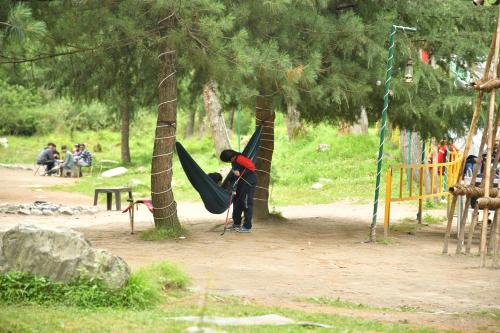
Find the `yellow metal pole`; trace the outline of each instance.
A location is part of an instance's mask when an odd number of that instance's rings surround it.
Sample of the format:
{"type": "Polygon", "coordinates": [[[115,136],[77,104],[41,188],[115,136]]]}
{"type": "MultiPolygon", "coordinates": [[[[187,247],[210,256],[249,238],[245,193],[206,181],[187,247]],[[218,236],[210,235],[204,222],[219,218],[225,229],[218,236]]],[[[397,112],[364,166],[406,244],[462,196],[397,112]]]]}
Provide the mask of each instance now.
{"type": "Polygon", "coordinates": [[[392,179],[392,169],[390,166],[387,171],[386,182],[386,188],[385,205],[384,226],[384,237],[388,237],[389,233],[389,228],[390,212],[391,206],[390,208],[391,201],[392,179]]]}
{"type": "Polygon", "coordinates": [[[409,196],[412,197],[413,191],[413,179],[414,169],[411,165],[410,168],[410,172],[409,189],[409,196]]]}
{"type": "Polygon", "coordinates": [[[423,203],[423,199],[422,197],[423,193],[424,175],[424,166],[422,166],[420,167],[419,178],[419,198],[417,218],[418,223],[421,224],[422,222],[423,203]]]}
{"type": "Polygon", "coordinates": [[[401,199],[403,195],[402,193],[403,187],[403,167],[400,168],[400,172],[399,189],[399,198],[401,199]]]}

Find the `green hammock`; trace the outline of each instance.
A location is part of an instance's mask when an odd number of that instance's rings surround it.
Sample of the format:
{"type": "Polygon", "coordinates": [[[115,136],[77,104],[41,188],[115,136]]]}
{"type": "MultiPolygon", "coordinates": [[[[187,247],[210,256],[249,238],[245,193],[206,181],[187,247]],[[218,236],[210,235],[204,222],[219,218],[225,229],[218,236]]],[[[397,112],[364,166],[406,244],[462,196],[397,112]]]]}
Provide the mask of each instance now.
{"type": "MultiPolygon", "coordinates": [[[[188,179],[192,185],[198,192],[203,202],[206,209],[211,213],[216,214],[220,214],[227,211],[231,194],[231,188],[236,178],[231,172],[223,182],[222,186],[218,186],[201,168],[194,160],[185,149],[180,142],[176,142],[176,150],[183,169],[188,179]]],[[[260,138],[262,131],[262,127],[258,126],[243,151],[242,154],[249,158],[255,162],[260,142],[260,138]]]]}

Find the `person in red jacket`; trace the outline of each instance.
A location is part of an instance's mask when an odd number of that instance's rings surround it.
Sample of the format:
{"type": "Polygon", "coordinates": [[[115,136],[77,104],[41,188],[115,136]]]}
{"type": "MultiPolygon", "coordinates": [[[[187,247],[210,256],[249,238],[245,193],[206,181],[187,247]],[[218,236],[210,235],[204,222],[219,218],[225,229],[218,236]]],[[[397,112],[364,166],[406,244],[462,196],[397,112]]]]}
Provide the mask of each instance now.
{"type": "Polygon", "coordinates": [[[236,231],[248,233],[252,227],[253,205],[253,198],[257,181],[254,163],[248,158],[242,154],[233,150],[225,150],[221,152],[220,159],[225,162],[230,162],[232,165],[232,171],[237,180],[234,185],[236,194],[233,203],[233,212],[232,216],[233,220],[233,225],[232,229],[236,231]],[[242,214],[244,214],[244,222],[242,227],[242,214]]]}

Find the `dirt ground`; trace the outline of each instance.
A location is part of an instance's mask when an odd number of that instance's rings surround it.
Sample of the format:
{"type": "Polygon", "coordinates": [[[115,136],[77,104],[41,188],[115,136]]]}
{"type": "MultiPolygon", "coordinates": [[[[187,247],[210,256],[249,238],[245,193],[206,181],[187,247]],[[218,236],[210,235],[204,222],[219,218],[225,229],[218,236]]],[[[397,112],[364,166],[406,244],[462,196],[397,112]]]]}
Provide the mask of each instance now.
{"type": "MultiPolygon", "coordinates": [[[[279,207],[286,220],[270,222],[256,222],[252,234],[227,233],[223,237],[219,235],[225,215],[210,215],[201,204],[180,202],[178,206],[180,219],[188,231],[186,239],[152,242],[140,241],[137,234],[130,235],[127,215],[119,212],[102,210],[95,215],[45,217],[0,214],[0,232],[20,223],[28,223],[70,227],[81,231],[97,247],[104,248],[124,258],[134,269],[156,261],[167,260],[179,264],[193,278],[193,290],[209,290],[215,293],[240,296],[264,304],[292,307],[307,311],[336,313],[373,319],[464,330],[500,330],[499,322],[490,318],[466,315],[467,313],[500,308],[500,270],[478,269],[479,257],[473,256],[441,255],[444,225],[430,226],[414,234],[398,233],[388,245],[366,243],[371,215],[371,204],[359,205],[346,202],[323,205],[279,207]],[[314,296],[335,298],[380,307],[412,307],[415,312],[400,312],[344,309],[310,304],[299,299],[314,296]]],[[[0,202],[29,203],[38,200],[77,205],[92,205],[92,198],[78,194],[46,191],[45,186],[76,180],[34,176],[32,172],[0,168],[0,202]]],[[[401,204],[393,206],[392,221],[415,216],[415,206],[401,204]]],[[[152,218],[145,208],[138,211],[136,227],[137,232],[152,227],[152,218]]],[[[455,242],[449,247],[453,253],[455,242]]],[[[434,215],[444,213],[435,210],[434,215]]]]}

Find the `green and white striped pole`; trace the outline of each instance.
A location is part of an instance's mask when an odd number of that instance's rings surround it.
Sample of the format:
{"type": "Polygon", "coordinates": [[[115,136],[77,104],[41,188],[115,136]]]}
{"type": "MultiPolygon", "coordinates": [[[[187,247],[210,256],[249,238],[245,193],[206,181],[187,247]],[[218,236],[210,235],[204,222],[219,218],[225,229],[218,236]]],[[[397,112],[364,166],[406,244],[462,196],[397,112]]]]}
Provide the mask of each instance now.
{"type": "Polygon", "coordinates": [[[390,85],[392,77],[392,73],[395,39],[396,30],[401,30],[407,32],[416,32],[416,28],[392,25],[389,40],[389,44],[387,64],[385,85],[384,98],[384,104],[382,114],[380,133],[380,140],[377,164],[377,168],[376,183],[374,199],[373,213],[370,236],[370,241],[374,242],[376,239],[376,225],[379,193],[380,189],[380,183],[382,164],[383,152],[385,140],[385,132],[387,117],[387,112],[389,104],[389,97],[390,85]]]}

